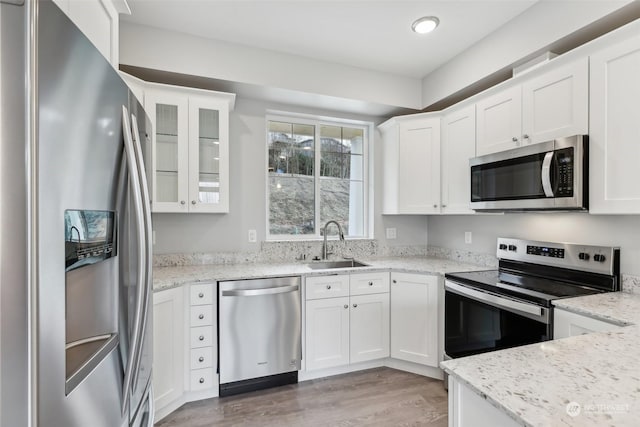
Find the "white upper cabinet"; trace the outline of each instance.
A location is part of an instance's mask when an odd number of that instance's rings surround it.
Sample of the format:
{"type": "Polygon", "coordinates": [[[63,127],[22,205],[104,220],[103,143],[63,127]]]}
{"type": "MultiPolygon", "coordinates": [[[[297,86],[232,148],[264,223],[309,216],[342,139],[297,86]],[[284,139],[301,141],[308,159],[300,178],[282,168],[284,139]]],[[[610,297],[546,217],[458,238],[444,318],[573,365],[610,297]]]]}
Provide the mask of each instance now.
{"type": "Polygon", "coordinates": [[[475,105],[471,105],[461,109],[457,109],[450,112],[442,118],[441,171],[441,213],[461,214],[474,213],[470,208],[470,172],[469,159],[475,156],[476,144],[476,116],[475,105]]]}
{"type": "Polygon", "coordinates": [[[590,184],[590,212],[602,214],[636,214],[640,213],[640,153],[640,35],[603,49],[590,57],[590,127],[589,132],[590,184]]]}
{"type": "Polygon", "coordinates": [[[521,138],[522,116],[522,94],[520,86],[515,86],[481,100],[476,103],[477,119],[477,156],[506,150],[518,147],[522,144],[521,138]]]}
{"type": "Polygon", "coordinates": [[[483,155],[515,148],[525,145],[578,134],[588,134],[588,59],[585,57],[570,63],[552,68],[548,71],[514,86],[480,100],[476,103],[477,119],[477,155],[483,155]]]}
{"type": "Polygon", "coordinates": [[[525,81],[522,86],[522,127],[522,137],[525,142],[534,143],[548,141],[556,138],[588,133],[588,58],[581,59],[553,69],[535,78],[525,81]]]}
{"type": "Polygon", "coordinates": [[[229,108],[227,102],[205,98],[191,97],[189,101],[189,201],[191,212],[229,212],[229,207],[229,128],[229,108]]]}
{"type": "Polygon", "coordinates": [[[154,125],[153,142],[153,187],[152,208],[153,212],[225,213],[229,211],[229,111],[235,99],[235,95],[226,93],[179,89],[164,85],[149,84],[144,93],[146,110],[154,125]]]}
{"type": "Polygon", "coordinates": [[[96,0],[92,1],[82,0],[52,0],[74,23],[87,37],[109,62],[117,69],[119,65],[119,14],[112,0],[96,0]]]}
{"type": "Polygon", "coordinates": [[[152,207],[153,212],[188,212],[189,207],[187,203],[189,196],[188,182],[189,160],[189,136],[188,97],[165,91],[147,90],[145,94],[145,108],[153,124],[152,157],[153,184],[152,207]]]}
{"type": "Polygon", "coordinates": [[[438,213],[440,205],[440,117],[435,115],[421,116],[390,124],[390,128],[384,130],[383,155],[384,168],[383,213],[388,214],[419,214],[438,213]]]}

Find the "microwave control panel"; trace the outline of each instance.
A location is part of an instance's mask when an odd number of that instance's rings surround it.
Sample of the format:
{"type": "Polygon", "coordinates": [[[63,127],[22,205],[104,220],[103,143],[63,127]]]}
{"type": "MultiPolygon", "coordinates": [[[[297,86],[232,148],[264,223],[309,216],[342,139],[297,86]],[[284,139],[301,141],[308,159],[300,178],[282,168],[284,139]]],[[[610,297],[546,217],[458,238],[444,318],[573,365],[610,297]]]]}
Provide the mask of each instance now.
{"type": "Polygon", "coordinates": [[[573,197],[573,185],[574,187],[573,178],[574,166],[573,161],[574,157],[573,148],[564,148],[555,152],[557,172],[557,189],[555,192],[555,197],[573,197]]]}

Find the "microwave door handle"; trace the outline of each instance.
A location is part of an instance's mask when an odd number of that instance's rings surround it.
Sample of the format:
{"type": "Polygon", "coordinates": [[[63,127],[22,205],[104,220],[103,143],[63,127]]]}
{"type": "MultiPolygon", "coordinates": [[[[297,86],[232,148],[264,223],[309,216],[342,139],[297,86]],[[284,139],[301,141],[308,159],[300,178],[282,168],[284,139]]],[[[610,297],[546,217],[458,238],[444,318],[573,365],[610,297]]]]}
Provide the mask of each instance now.
{"type": "Polygon", "coordinates": [[[551,180],[552,168],[552,164],[554,153],[553,151],[546,153],[542,163],[541,176],[542,184],[544,192],[546,197],[554,197],[554,192],[552,186],[551,180]]]}

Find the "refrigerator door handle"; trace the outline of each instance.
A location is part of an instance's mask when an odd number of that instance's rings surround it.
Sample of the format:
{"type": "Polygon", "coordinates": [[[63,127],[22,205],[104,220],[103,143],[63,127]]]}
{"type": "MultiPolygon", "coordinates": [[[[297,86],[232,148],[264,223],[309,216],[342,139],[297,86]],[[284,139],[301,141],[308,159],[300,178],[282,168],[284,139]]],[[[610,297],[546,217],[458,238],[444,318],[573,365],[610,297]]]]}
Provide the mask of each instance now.
{"type": "Polygon", "coordinates": [[[148,311],[152,285],[151,265],[152,255],[152,248],[149,242],[152,232],[150,201],[148,186],[145,172],[141,147],[142,141],[139,141],[139,130],[136,116],[132,114],[131,117],[132,139],[133,147],[135,154],[136,166],[141,192],[143,216],[144,220],[144,238],[141,247],[144,247],[145,256],[144,275],[144,292],[142,304],[142,309],[141,326],[138,339],[139,347],[135,359],[132,384],[134,389],[137,387],[138,376],[142,357],[142,347],[147,324],[148,311]]]}
{"type": "Polygon", "coordinates": [[[135,360],[139,351],[139,338],[142,321],[143,301],[145,289],[143,283],[145,279],[143,266],[146,266],[146,253],[141,248],[144,243],[144,234],[145,232],[144,217],[139,179],[129,120],[129,114],[127,108],[123,104],[123,113],[122,120],[123,124],[124,152],[129,173],[129,180],[134,202],[134,212],[137,226],[138,252],[138,265],[137,280],[138,288],[133,331],[131,343],[130,343],[123,387],[122,414],[128,409],[134,370],[135,360]]]}

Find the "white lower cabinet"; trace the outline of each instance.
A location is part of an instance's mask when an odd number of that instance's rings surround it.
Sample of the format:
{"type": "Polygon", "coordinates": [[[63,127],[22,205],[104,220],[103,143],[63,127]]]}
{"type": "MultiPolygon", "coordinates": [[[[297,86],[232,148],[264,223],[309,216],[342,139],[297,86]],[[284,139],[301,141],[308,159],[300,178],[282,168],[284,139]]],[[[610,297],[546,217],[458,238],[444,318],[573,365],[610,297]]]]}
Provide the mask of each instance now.
{"type": "Polygon", "coordinates": [[[438,276],[401,273],[391,273],[391,357],[398,359],[429,366],[437,367],[439,362],[438,351],[438,286],[439,280],[438,276]]]}
{"type": "Polygon", "coordinates": [[[331,276],[307,277],[306,282],[305,327],[306,350],[305,357],[307,370],[316,370],[389,357],[389,273],[374,273],[331,276]],[[319,298],[319,290],[326,290],[329,297],[319,298]],[[347,295],[335,297],[330,294],[334,290],[340,295],[347,295]],[[372,289],[369,293],[365,293],[368,287],[372,289]],[[350,292],[345,282],[351,285],[350,292]]]}
{"type": "Polygon", "coordinates": [[[190,341],[189,355],[186,368],[189,370],[187,390],[200,392],[219,386],[214,371],[217,361],[217,341],[215,308],[217,294],[214,283],[192,284],[189,290],[189,337],[190,341]]]}
{"type": "Polygon", "coordinates": [[[390,336],[389,313],[389,293],[382,293],[376,294],[352,296],[350,299],[351,306],[350,311],[350,352],[349,358],[351,363],[355,363],[384,358],[389,356],[389,340],[390,336]]]}
{"type": "Polygon", "coordinates": [[[620,326],[590,317],[574,313],[563,309],[554,308],[554,339],[557,339],[586,334],[594,332],[603,332],[610,331],[621,328],[620,326]]]}
{"type": "Polygon", "coordinates": [[[449,376],[448,405],[448,423],[449,427],[516,427],[521,425],[505,413],[498,409],[463,383],[452,376],[449,376]]]}
{"type": "Polygon", "coordinates": [[[305,330],[306,342],[306,366],[308,370],[319,369],[349,364],[349,297],[333,298],[310,300],[306,302],[306,326],[305,330]]]}
{"type": "Polygon", "coordinates": [[[184,328],[185,322],[183,288],[176,288],[153,293],[153,372],[154,404],[156,413],[182,397],[184,391],[184,328]]]}

